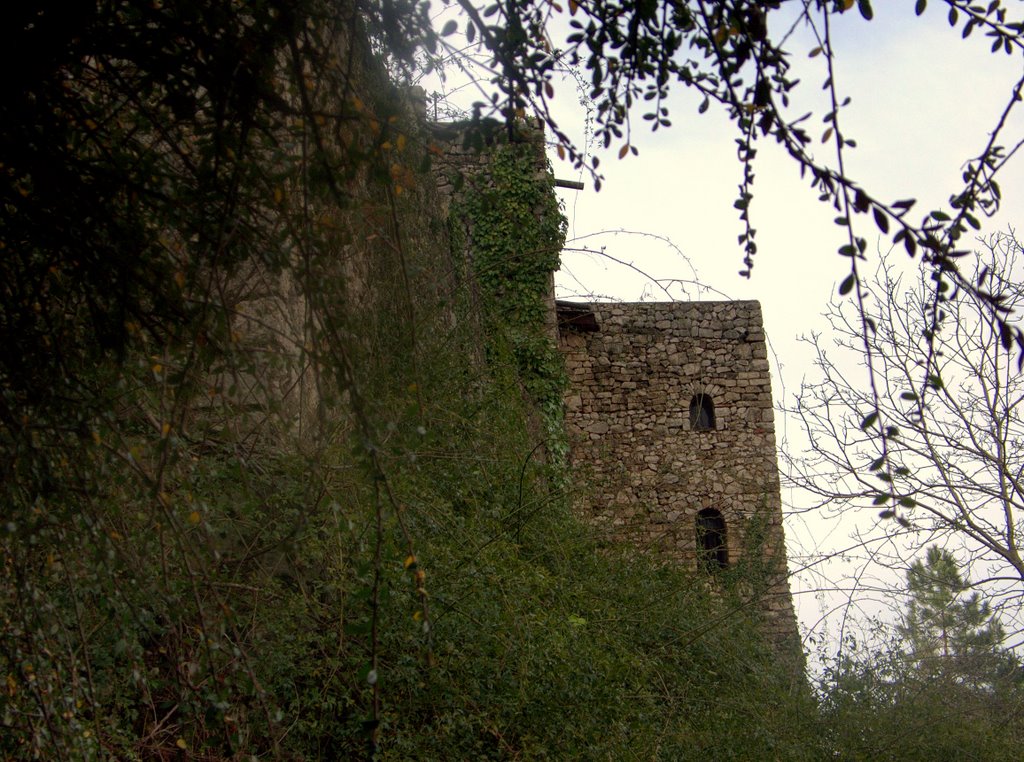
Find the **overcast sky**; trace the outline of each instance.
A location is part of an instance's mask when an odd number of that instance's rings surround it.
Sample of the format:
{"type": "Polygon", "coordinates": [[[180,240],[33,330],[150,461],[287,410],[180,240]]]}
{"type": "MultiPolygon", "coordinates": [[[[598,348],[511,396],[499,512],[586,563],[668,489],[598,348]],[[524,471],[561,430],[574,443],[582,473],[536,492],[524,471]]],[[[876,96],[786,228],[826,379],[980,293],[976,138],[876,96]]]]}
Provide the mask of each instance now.
{"type": "MultiPolygon", "coordinates": [[[[743,255],[736,239],[742,228],[733,205],[742,173],[735,152],[735,132],[722,113],[697,114],[699,99],[683,91],[670,102],[672,129],[634,134],[639,156],[616,159],[618,146],[599,154],[606,181],[601,191],[550,152],[556,178],[584,180],[588,188],[581,192],[559,190],[569,222],[569,247],[603,248],[608,257],[566,252],[556,282],[560,296],[585,295],[627,301],[668,298],[664,291],[636,270],[660,279],[678,279],[687,285],[670,287],[673,298],[760,300],[769,337],[775,400],[791,402],[804,376],[813,376],[811,349],[797,340],[802,335],[828,328],[821,315],[829,298],[848,271],[848,262],[835,253],[845,235],[832,221],[837,216],[799,176],[798,167],[768,140],[757,156],[752,222],[757,229],[758,252],[751,280],[739,277],[743,255]]],[[[853,100],[840,114],[844,135],[858,142],[846,155],[848,173],[882,201],[916,197],[915,220],[928,209],[943,205],[957,188],[965,161],[981,152],[1023,68],[1020,56],[993,55],[980,31],[966,40],[946,22],[946,6],[934,2],[921,18],[913,16],[914,0],[875,0],[875,18],[869,24],[855,10],[831,19],[839,95],[853,100]]],[[[840,526],[830,526],[798,511],[807,500],[789,491],[782,498],[794,510],[785,523],[792,569],[810,556],[848,546],[850,531],[871,529],[878,511],[867,509],[840,526]]],[[[794,96],[791,118],[815,110],[809,133],[819,139],[823,132],[825,57],[807,58],[817,42],[799,29],[786,45],[801,86],[794,96]]],[[[801,623],[812,628],[844,596],[837,593],[818,600],[810,591],[833,583],[846,588],[843,576],[859,570],[856,552],[847,564],[836,560],[794,577],[792,582],[801,623]]],[[[1024,222],[1024,172],[1013,163],[1001,180],[1005,204],[998,215],[983,222],[986,235],[1024,222]]],[[[556,96],[558,124],[580,145],[585,144],[585,110],[570,79],[556,96]]],[[[777,412],[776,435],[784,447],[801,448],[800,425],[777,412]]],[[[889,246],[865,217],[858,232],[869,240],[869,253],[889,246]]],[[[773,34],[790,27],[797,3],[769,18],[773,34]]],[[[1010,145],[1024,135],[1024,111],[1013,116],[1007,138],[1010,145]]],[[[834,164],[833,144],[815,144],[813,153],[834,164]]],[[[864,611],[880,611],[866,591],[864,611]]]]}

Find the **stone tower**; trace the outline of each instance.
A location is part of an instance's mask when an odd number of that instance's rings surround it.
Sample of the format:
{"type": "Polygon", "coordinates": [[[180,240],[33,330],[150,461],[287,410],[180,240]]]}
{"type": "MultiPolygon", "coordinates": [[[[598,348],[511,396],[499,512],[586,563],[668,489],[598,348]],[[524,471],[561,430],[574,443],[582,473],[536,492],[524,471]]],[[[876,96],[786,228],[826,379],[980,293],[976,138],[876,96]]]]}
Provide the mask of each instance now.
{"type": "Polygon", "coordinates": [[[762,581],[752,603],[760,608],[768,635],[780,644],[799,647],[796,622],[787,578],[769,370],[760,306],[757,301],[581,304],[560,301],[557,305],[560,344],[570,379],[566,415],[573,468],[586,474],[593,489],[576,506],[586,518],[615,537],[682,564],[713,579],[724,570],[755,561],[762,581]]]}

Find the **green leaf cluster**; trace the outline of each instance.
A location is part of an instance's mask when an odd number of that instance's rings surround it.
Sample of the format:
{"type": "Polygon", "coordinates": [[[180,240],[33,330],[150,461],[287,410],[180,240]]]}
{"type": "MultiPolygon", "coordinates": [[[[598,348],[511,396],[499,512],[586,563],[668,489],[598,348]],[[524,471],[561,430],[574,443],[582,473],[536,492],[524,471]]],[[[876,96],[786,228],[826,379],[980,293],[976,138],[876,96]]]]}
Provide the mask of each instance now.
{"type": "Polygon", "coordinates": [[[483,328],[491,358],[511,357],[521,387],[539,410],[549,453],[555,456],[554,464],[563,468],[566,449],[563,421],[562,398],[567,383],[563,363],[553,338],[551,324],[552,274],[558,267],[566,223],[553,192],[553,180],[547,166],[538,163],[538,146],[530,144],[543,136],[535,127],[520,125],[525,134],[521,142],[502,143],[492,151],[487,171],[470,179],[453,210],[454,218],[464,220],[465,229],[456,239],[463,244],[482,296],[483,328]]]}

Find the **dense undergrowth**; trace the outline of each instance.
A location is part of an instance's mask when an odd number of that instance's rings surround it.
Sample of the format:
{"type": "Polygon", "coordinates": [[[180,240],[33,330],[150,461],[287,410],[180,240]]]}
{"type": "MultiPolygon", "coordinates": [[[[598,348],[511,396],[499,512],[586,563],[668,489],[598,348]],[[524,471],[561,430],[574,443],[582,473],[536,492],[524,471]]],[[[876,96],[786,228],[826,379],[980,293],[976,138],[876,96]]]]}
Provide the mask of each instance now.
{"type": "MultiPolygon", "coordinates": [[[[240,335],[233,357],[211,356],[202,373],[187,370],[177,347],[94,370],[95,405],[84,432],[69,432],[65,448],[54,440],[50,489],[31,491],[31,482],[5,484],[12,511],[3,535],[3,757],[65,759],[391,758],[395,759],[744,758],[755,748],[785,759],[815,758],[808,734],[814,716],[803,694],[759,642],[753,621],[711,597],[683,573],[599,544],[569,513],[562,461],[546,452],[528,374],[506,320],[466,314],[460,299],[418,299],[416,342],[408,334],[408,305],[387,289],[372,318],[328,310],[312,340],[345,335],[349,345],[319,344],[316,420],[302,434],[282,420],[289,404],[253,408],[256,398],[211,385],[210,377],[267,391],[276,371],[303,362],[282,352],[270,363],[240,335]]],[[[378,266],[375,277],[399,290],[404,273],[378,266]]],[[[442,275],[421,266],[416,292],[442,275]]],[[[407,250],[407,274],[423,264],[407,250]]],[[[317,278],[321,300],[331,279],[317,278]]]]}
{"type": "Polygon", "coordinates": [[[235,4],[83,4],[72,20],[30,17],[32,32],[49,42],[1,107],[8,116],[0,160],[11,181],[3,192],[0,330],[10,350],[0,358],[0,757],[13,760],[470,759],[824,759],[838,741],[797,676],[768,649],[745,597],[758,588],[757,569],[736,569],[713,595],[686,572],[602,543],[570,513],[568,495],[588,488],[565,472],[560,400],[564,378],[548,335],[542,299],[564,230],[546,173],[534,171],[528,145],[497,139],[491,174],[467,179],[453,206],[464,226],[445,220],[428,167],[438,151],[367,51],[354,4],[252,3],[240,18],[235,4]]]}
{"type": "MultiPolygon", "coordinates": [[[[569,512],[561,420],[562,370],[546,330],[542,298],[561,243],[562,223],[547,175],[530,169],[529,145],[498,140],[492,174],[467,180],[457,208],[469,224],[460,232],[442,217],[427,168],[434,146],[410,121],[404,104],[360,53],[348,60],[367,82],[357,93],[296,78],[286,93],[308,113],[340,109],[344,117],[331,135],[270,99],[242,115],[249,131],[218,123],[197,135],[177,136],[176,102],[151,80],[143,91],[139,60],[81,73],[55,95],[92,114],[92,141],[126,165],[146,159],[146,175],[128,221],[149,244],[134,266],[160,298],[110,289],[99,307],[73,276],[88,256],[91,277],[101,277],[105,246],[131,257],[116,238],[51,242],[26,236],[7,218],[2,229],[13,276],[25,293],[4,292],[5,331],[21,320],[43,338],[3,373],[3,479],[0,756],[7,759],[391,759],[742,758],[755,748],[784,759],[814,758],[809,700],[760,642],[755,624],[728,595],[712,598],[684,573],[600,544],[569,512]],[[197,187],[230,209],[236,225],[224,227],[197,187]],[[140,102],[138,118],[125,124],[119,86],[140,102]]],[[[263,18],[286,78],[319,62],[316,38],[293,49],[273,13],[263,18]]],[[[45,190],[38,174],[25,199],[45,190]]]]}
{"type": "Polygon", "coordinates": [[[3,699],[5,756],[59,758],[172,758],[179,747],[195,759],[367,757],[373,735],[382,759],[747,758],[757,748],[786,759],[817,758],[807,744],[814,713],[757,641],[756,628],[744,616],[721,617],[726,604],[713,601],[679,571],[598,546],[566,510],[564,496],[549,491],[544,467],[527,461],[532,445],[520,388],[477,381],[472,401],[442,395],[438,386],[423,391],[436,402],[416,423],[399,421],[382,447],[382,467],[417,551],[413,567],[395,513],[383,506],[382,485],[357,465],[348,440],[328,448],[315,459],[277,448],[242,458],[226,449],[189,455],[167,472],[167,510],[109,461],[92,500],[39,504],[39,516],[5,537],[4,644],[9,683],[3,699]],[[415,584],[429,590],[429,617],[424,615],[415,584]],[[44,514],[58,503],[67,519],[44,514]]]}

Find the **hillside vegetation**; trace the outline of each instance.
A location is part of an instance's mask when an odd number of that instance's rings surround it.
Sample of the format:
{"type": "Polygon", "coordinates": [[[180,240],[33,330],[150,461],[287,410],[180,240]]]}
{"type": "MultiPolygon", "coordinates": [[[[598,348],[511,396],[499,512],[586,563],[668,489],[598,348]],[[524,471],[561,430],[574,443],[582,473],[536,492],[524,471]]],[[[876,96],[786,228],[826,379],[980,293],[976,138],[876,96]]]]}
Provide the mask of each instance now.
{"type": "Polygon", "coordinates": [[[472,759],[826,759],[836,755],[835,723],[859,721],[883,704],[835,704],[833,714],[820,715],[809,689],[767,647],[741,594],[757,569],[732,568],[714,593],[689,573],[603,542],[571,514],[568,498],[589,488],[565,467],[561,364],[545,324],[544,297],[565,224],[526,132],[464,131],[467,145],[490,157],[481,171],[451,177],[452,199],[439,198],[433,172],[446,148],[415,119],[360,36],[354,8],[303,3],[195,4],[86,3],[58,18],[28,6],[9,11],[30,52],[3,101],[0,315],[0,602],[0,757],[13,760],[472,759]]]}
{"type": "Polygon", "coordinates": [[[564,226],[546,174],[536,172],[536,149],[505,134],[475,140],[495,158],[484,175],[451,178],[458,188],[449,224],[429,168],[440,153],[364,48],[333,27],[297,32],[275,9],[260,9],[244,27],[204,9],[180,10],[180,48],[169,52],[153,11],[125,4],[73,19],[84,31],[28,68],[20,100],[11,99],[3,161],[12,183],[3,221],[3,334],[9,350],[2,369],[2,526],[0,754],[9,759],[478,758],[694,758],[766,747],[787,758],[812,757],[805,730],[812,713],[728,595],[713,600],[685,574],[598,544],[568,510],[569,475],[564,467],[560,360],[545,331],[543,298],[564,226]],[[229,60],[236,79],[214,87],[209,68],[229,60]]]}

